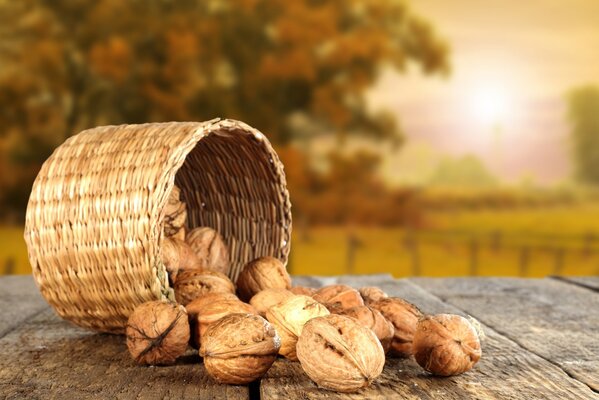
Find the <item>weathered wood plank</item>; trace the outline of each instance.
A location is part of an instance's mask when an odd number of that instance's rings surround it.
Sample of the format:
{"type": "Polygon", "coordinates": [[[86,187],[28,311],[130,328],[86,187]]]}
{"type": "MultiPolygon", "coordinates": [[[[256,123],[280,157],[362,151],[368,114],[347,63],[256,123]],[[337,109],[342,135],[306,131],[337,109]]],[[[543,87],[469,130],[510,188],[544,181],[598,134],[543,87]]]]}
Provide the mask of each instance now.
{"type": "Polygon", "coordinates": [[[0,325],[0,338],[23,322],[37,313],[48,307],[46,303],[40,294],[33,280],[32,276],[28,275],[22,276],[8,276],[0,278],[0,308],[1,312],[0,325]]]}
{"type": "MultiPolygon", "coordinates": [[[[343,394],[331,392],[320,389],[303,373],[299,364],[279,359],[261,382],[261,398],[266,400],[277,399],[401,399],[520,399],[543,398],[580,399],[599,398],[585,385],[570,377],[559,368],[538,356],[527,351],[512,341],[486,326],[487,339],[483,346],[483,356],[480,362],[472,371],[456,377],[446,378],[433,377],[424,372],[413,360],[388,359],[382,376],[371,387],[355,394],[343,394]]],[[[378,280],[369,280],[367,284],[379,286],[391,295],[404,297],[418,305],[426,312],[433,313],[446,312],[461,313],[458,309],[443,302],[417,286],[405,280],[393,281],[386,276],[378,280]]],[[[341,277],[337,281],[357,287],[364,285],[364,277],[341,277]]],[[[330,279],[320,280],[312,277],[311,282],[322,282],[331,283],[330,279]]],[[[299,284],[308,283],[298,279],[299,284]]]]}
{"type": "Polygon", "coordinates": [[[80,329],[56,317],[52,311],[46,310],[12,331],[0,340],[0,398],[63,399],[67,398],[88,399],[112,398],[125,399],[137,398],[142,399],[249,399],[248,387],[219,385],[207,376],[197,354],[191,350],[173,366],[155,367],[136,366],[127,352],[124,336],[98,334],[80,329]]]}
{"type": "Polygon", "coordinates": [[[585,383],[596,391],[599,391],[599,294],[577,286],[551,279],[489,278],[461,278],[447,279],[415,278],[414,282],[438,296],[445,301],[465,311],[530,351],[558,365],[571,376],[585,383]]]}
{"type": "Polygon", "coordinates": [[[558,277],[554,277],[554,279],[561,280],[567,282],[573,283],[587,288],[592,290],[599,291],[599,276],[574,277],[566,276],[560,276],[558,277]]]}

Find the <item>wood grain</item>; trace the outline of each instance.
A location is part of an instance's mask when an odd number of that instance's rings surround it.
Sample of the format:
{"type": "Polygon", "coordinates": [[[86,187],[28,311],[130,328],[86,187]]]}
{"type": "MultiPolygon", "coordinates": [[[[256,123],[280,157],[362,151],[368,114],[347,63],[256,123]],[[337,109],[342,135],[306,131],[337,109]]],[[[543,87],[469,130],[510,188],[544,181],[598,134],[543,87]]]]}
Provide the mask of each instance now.
{"type": "Polygon", "coordinates": [[[249,399],[248,387],[219,385],[207,376],[197,354],[191,350],[173,366],[149,367],[135,365],[126,348],[124,337],[85,331],[59,319],[52,311],[46,310],[0,339],[0,398],[59,399],[102,399],[106,398],[127,399],[135,398],[142,399],[249,399]]]}
{"type": "Polygon", "coordinates": [[[585,383],[595,391],[599,391],[599,294],[584,288],[551,279],[538,280],[514,278],[463,278],[445,279],[415,278],[414,282],[438,296],[445,301],[465,311],[523,347],[559,366],[571,376],[585,383]]]}
{"type": "MultiPolygon", "coordinates": [[[[448,378],[435,378],[424,372],[413,360],[397,359],[388,359],[382,376],[370,387],[356,394],[341,394],[320,389],[303,373],[299,364],[279,359],[261,382],[260,393],[262,399],[450,399],[525,399],[540,398],[585,399],[599,398],[585,385],[570,377],[559,368],[538,356],[527,351],[514,342],[502,336],[490,328],[486,327],[487,339],[483,346],[483,357],[473,370],[460,376],[448,378]]],[[[375,279],[362,277],[340,277],[336,282],[348,284],[357,287],[368,285],[380,286],[391,295],[403,297],[422,307],[424,311],[431,313],[447,312],[460,313],[456,308],[444,303],[419,287],[407,281],[394,281],[387,276],[375,279]]],[[[330,278],[322,280],[310,277],[310,282],[333,283],[330,278]]],[[[308,283],[298,278],[298,283],[303,284],[308,283]]]]}
{"type": "Polygon", "coordinates": [[[0,308],[1,312],[0,323],[0,338],[29,318],[48,307],[46,303],[40,294],[30,274],[23,276],[9,276],[0,278],[0,308]]]}
{"type": "Polygon", "coordinates": [[[572,283],[599,292],[599,276],[574,277],[558,276],[560,277],[554,277],[554,279],[572,283]]]}

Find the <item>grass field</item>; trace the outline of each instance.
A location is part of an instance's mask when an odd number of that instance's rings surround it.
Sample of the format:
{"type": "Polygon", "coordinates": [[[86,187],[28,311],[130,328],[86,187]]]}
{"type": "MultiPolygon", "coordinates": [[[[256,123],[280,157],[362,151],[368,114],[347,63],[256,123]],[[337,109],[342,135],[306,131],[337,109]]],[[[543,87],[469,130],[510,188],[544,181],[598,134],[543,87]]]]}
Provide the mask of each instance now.
{"type": "MultiPolygon", "coordinates": [[[[537,277],[555,273],[570,275],[591,275],[599,273],[599,205],[580,205],[575,208],[561,207],[536,209],[471,211],[435,213],[429,215],[427,231],[416,233],[418,262],[416,270],[414,262],[414,248],[406,245],[406,231],[398,228],[355,228],[351,231],[353,236],[360,244],[354,247],[353,256],[348,255],[348,230],[337,227],[320,227],[305,231],[295,230],[293,234],[290,270],[295,274],[311,274],[330,275],[348,273],[390,273],[398,277],[417,274],[431,276],[469,275],[472,271],[477,275],[509,276],[514,275],[537,277]],[[476,265],[473,269],[473,237],[476,241],[476,265]],[[501,242],[493,244],[493,233],[501,233],[501,242]],[[555,261],[559,256],[561,261],[558,269],[555,261]],[[443,232],[433,235],[428,232],[443,232]]],[[[13,259],[12,273],[30,273],[21,227],[0,227],[0,273],[5,273],[7,260],[13,259]]]]}

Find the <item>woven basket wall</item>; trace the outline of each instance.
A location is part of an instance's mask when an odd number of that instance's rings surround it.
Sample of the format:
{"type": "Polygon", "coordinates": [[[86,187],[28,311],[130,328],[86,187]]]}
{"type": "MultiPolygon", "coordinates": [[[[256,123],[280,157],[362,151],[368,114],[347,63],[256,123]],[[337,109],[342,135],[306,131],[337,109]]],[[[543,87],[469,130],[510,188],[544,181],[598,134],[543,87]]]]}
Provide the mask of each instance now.
{"type": "Polygon", "coordinates": [[[219,119],[201,123],[180,122],[99,127],[81,132],[61,145],[44,164],[33,186],[26,217],[25,236],[34,277],[43,296],[60,316],[80,326],[106,332],[122,333],[128,317],[136,305],[151,300],[173,297],[161,256],[163,209],[174,183],[181,187],[181,199],[187,203],[188,227],[209,226],[221,233],[229,247],[232,263],[230,275],[234,281],[245,263],[260,256],[272,255],[286,263],[290,246],[291,222],[290,204],[282,165],[267,139],[258,131],[239,121],[219,119]]]}

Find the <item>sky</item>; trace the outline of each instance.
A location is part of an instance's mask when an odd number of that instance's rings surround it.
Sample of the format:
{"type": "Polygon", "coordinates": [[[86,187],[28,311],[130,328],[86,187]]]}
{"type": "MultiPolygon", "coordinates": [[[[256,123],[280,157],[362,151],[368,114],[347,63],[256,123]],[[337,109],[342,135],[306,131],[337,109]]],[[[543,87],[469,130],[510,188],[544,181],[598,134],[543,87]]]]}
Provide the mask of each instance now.
{"type": "Polygon", "coordinates": [[[431,147],[431,152],[458,156],[470,153],[478,155],[494,173],[508,181],[516,181],[528,176],[541,183],[559,183],[571,174],[565,94],[574,87],[586,84],[599,84],[599,0],[505,0],[497,1],[465,0],[420,0],[411,2],[413,11],[429,20],[450,45],[452,72],[448,78],[424,76],[414,68],[404,75],[388,70],[383,73],[370,95],[372,108],[386,108],[396,113],[409,142],[400,153],[400,157],[410,157],[410,150],[431,147]]]}

